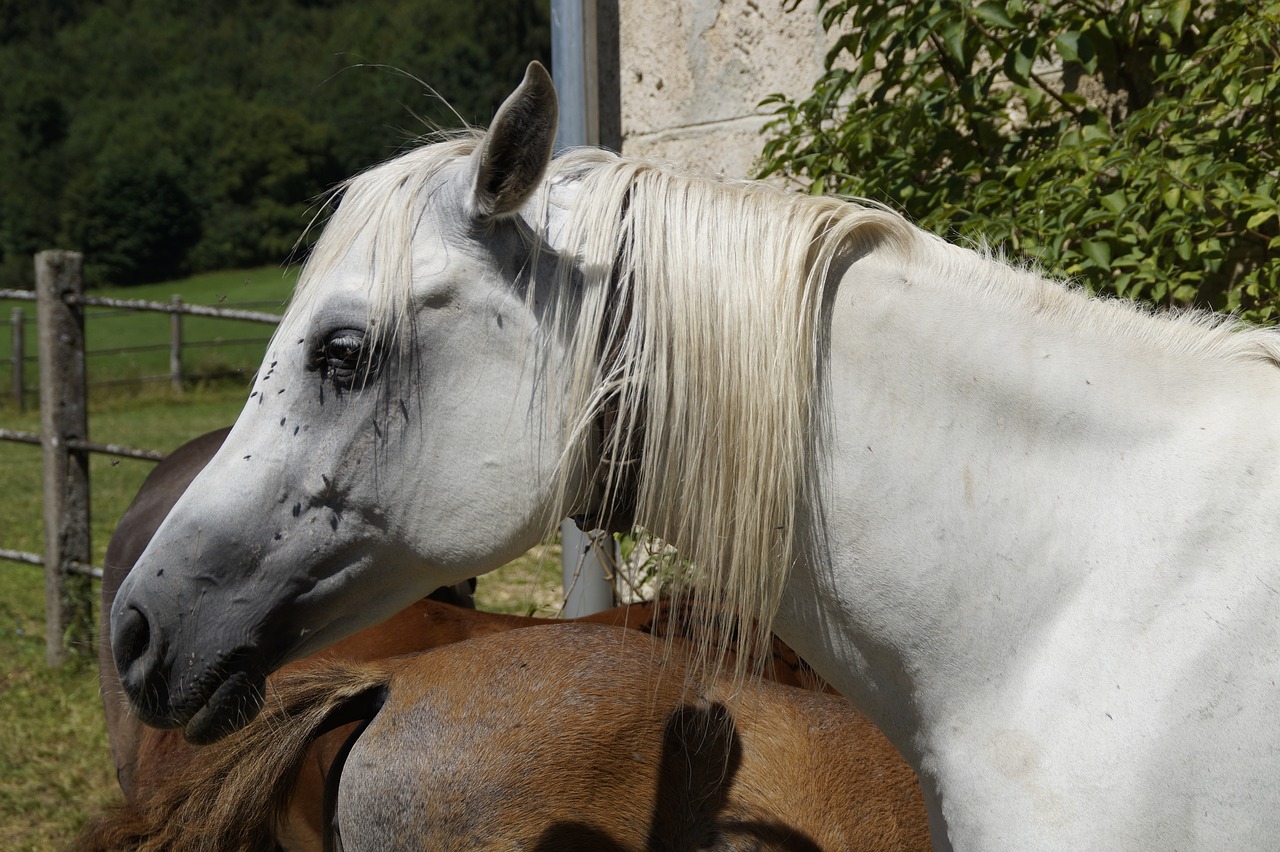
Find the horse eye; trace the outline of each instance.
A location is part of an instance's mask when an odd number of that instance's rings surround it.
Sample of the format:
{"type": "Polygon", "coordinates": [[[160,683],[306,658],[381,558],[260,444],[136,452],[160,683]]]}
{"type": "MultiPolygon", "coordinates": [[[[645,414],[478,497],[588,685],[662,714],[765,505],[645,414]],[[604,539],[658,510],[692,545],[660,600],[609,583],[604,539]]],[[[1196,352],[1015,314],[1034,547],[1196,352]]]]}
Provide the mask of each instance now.
{"type": "Polygon", "coordinates": [[[375,365],[366,346],[366,335],[364,331],[352,329],[340,329],[329,334],[324,341],[317,358],[318,366],[325,378],[332,379],[338,388],[344,390],[358,389],[370,378],[375,365]]]}
{"type": "Polygon", "coordinates": [[[326,357],[331,366],[340,363],[355,363],[362,349],[363,342],[360,336],[349,332],[341,332],[327,339],[325,345],[326,357]]]}

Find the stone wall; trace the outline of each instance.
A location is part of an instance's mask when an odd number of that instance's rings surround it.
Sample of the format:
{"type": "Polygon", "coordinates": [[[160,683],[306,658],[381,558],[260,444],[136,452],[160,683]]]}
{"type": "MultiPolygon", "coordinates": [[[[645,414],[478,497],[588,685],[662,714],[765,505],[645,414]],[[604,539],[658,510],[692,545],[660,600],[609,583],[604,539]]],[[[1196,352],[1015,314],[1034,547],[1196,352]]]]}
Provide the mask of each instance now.
{"type": "Polygon", "coordinates": [[[748,177],[764,143],[759,131],[766,120],[756,105],[770,93],[781,92],[794,96],[807,92],[821,73],[828,42],[819,24],[816,0],[801,0],[793,11],[785,11],[783,0],[609,0],[600,8],[601,48],[602,142],[630,155],[663,159],[704,173],[748,177]],[[607,102],[616,90],[616,103],[607,102]]]}

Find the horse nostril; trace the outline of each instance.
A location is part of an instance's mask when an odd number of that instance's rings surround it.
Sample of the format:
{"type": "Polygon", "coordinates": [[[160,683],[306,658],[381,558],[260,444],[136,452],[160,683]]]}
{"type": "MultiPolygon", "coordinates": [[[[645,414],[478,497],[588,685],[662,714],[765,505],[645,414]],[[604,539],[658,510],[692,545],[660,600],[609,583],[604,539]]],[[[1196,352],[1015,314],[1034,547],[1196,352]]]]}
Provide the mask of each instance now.
{"type": "Polygon", "coordinates": [[[120,684],[136,715],[144,722],[155,727],[171,727],[177,724],[168,684],[167,655],[168,645],[161,625],[153,625],[147,611],[136,603],[128,602],[113,613],[111,644],[120,684]]]}
{"type": "Polygon", "coordinates": [[[146,678],[145,670],[148,667],[144,661],[150,649],[151,641],[151,629],[149,620],[141,610],[131,605],[119,613],[113,627],[112,648],[118,672],[122,682],[127,679],[136,683],[146,678]]]}

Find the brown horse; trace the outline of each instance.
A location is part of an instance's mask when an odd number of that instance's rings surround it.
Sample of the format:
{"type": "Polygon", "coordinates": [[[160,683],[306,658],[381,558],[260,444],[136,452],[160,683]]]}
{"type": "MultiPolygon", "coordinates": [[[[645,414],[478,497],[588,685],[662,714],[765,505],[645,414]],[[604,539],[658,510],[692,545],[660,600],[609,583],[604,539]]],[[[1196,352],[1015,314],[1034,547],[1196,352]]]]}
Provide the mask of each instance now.
{"type": "MultiPolygon", "coordinates": [[[[282,672],[305,671],[320,663],[372,662],[519,629],[571,622],[484,612],[424,598],[376,627],[368,628],[303,661],[291,665],[282,672]]],[[[289,806],[276,828],[276,838],[285,849],[318,849],[323,831],[323,792],[332,762],[355,727],[348,725],[319,735],[299,769],[289,806]]],[[[131,715],[126,715],[127,732],[135,736],[129,761],[131,785],[126,791],[127,809],[153,797],[196,764],[206,759],[209,750],[188,744],[177,730],[161,730],[139,725],[131,715]]],[[[662,637],[674,630],[680,635],[699,620],[664,604],[641,603],[618,607],[575,620],[582,623],[626,628],[662,637]]],[[[764,676],[781,684],[815,690],[824,684],[782,642],[776,642],[772,658],[765,663],[764,676]]],[[[886,759],[900,762],[894,750],[871,728],[867,737],[875,738],[886,759]]],[[[119,741],[120,728],[110,729],[113,744],[119,741]]],[[[84,841],[86,848],[111,848],[84,841]]],[[[470,666],[464,665],[457,672],[470,672],[470,666]]]]}
{"type": "Polygon", "coordinates": [[[316,735],[335,726],[368,719],[328,787],[334,847],[345,850],[426,849],[640,850],[645,849],[900,850],[929,848],[923,805],[915,777],[866,719],[839,697],[748,679],[736,693],[729,678],[692,676],[685,645],[607,626],[563,623],[487,636],[398,659],[359,664],[337,659],[296,668],[272,677],[263,714],[248,727],[204,750],[162,786],[141,788],[133,808],[86,840],[86,848],[250,850],[288,842],[276,826],[288,821],[288,802],[316,735]]]}
{"type": "MultiPolygon", "coordinates": [[[[172,766],[191,760],[192,750],[177,732],[148,729],[133,714],[120,686],[109,642],[111,605],[118,587],[131,570],[165,516],[225,440],[229,427],[208,432],[178,447],[152,470],[116,527],[107,548],[103,580],[99,653],[100,687],[108,735],[119,782],[127,798],[132,795],[135,774],[153,780],[166,778],[172,766]]],[[[428,649],[475,636],[546,623],[541,619],[481,613],[458,608],[472,606],[473,582],[439,590],[385,622],[346,639],[322,653],[322,657],[369,661],[428,649]]],[[[697,619],[672,619],[665,607],[659,610],[646,603],[627,607],[620,607],[587,617],[589,622],[630,627],[665,636],[670,624],[697,624],[697,619]]],[[[766,675],[781,683],[821,689],[821,682],[788,647],[777,641],[766,675]]]]}
{"type": "MultiPolygon", "coordinates": [[[[120,781],[128,801],[114,817],[86,831],[81,843],[86,849],[118,846],[116,833],[140,818],[148,806],[210,754],[185,742],[177,731],[152,729],[141,725],[129,710],[120,690],[109,652],[103,657],[100,674],[109,735],[120,781]]],[[[548,620],[480,612],[462,607],[470,604],[470,586],[464,585],[439,591],[380,624],[352,636],[288,669],[307,669],[321,659],[331,666],[349,662],[371,662],[518,628],[549,624],[548,620]]],[[[103,589],[105,614],[110,612],[111,598],[165,515],[224,440],[226,429],[199,437],[175,451],[151,473],[120,522],[109,546],[103,589]]],[[[309,750],[291,775],[292,791],[287,806],[272,823],[271,834],[277,844],[290,849],[319,848],[324,830],[323,791],[333,762],[356,727],[353,723],[328,731],[316,731],[309,750]]],[[[688,612],[663,604],[628,605],[586,617],[583,622],[630,628],[659,636],[688,636],[691,626],[702,622],[688,612]]],[[[818,690],[825,686],[791,650],[775,639],[770,660],[764,661],[763,676],[784,684],[818,690]]],[[[879,751],[881,759],[905,770],[899,758],[875,730],[866,724],[868,749],[879,751]]],[[[725,648],[726,657],[732,661],[732,648],[725,648]]],[[[901,848],[893,845],[867,848],[901,848]]]]}

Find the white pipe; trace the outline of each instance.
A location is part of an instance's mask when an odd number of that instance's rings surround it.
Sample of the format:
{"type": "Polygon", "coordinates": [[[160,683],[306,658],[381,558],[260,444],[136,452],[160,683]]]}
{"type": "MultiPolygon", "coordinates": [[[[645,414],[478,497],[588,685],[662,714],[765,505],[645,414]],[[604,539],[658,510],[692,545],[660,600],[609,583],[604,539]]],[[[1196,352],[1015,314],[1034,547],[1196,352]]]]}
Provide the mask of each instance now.
{"type": "Polygon", "coordinates": [[[611,534],[603,530],[581,531],[572,519],[566,519],[561,523],[562,573],[565,592],[563,618],[574,618],[598,612],[613,606],[615,601],[613,580],[619,561],[618,547],[611,534]]]}
{"type": "MultiPolygon", "coordinates": [[[[557,141],[557,148],[597,145],[599,141],[595,0],[551,0],[552,74],[557,90],[560,108],[557,141]]],[[[561,526],[564,617],[576,617],[604,610],[614,605],[613,575],[618,561],[617,544],[606,531],[581,531],[571,519],[565,519],[561,526]]]]}
{"type": "Polygon", "coordinates": [[[559,96],[560,108],[557,143],[560,148],[599,144],[598,91],[596,32],[596,0],[551,0],[552,74],[559,96]]]}

